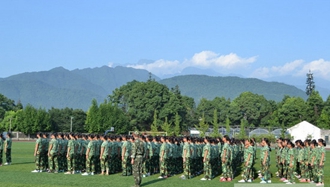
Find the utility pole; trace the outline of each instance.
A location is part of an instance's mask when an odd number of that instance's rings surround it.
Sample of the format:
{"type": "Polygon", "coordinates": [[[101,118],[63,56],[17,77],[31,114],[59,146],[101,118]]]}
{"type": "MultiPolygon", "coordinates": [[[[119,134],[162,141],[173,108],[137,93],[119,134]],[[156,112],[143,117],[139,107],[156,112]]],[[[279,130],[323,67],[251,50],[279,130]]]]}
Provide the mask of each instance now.
{"type": "Polygon", "coordinates": [[[72,132],[72,128],[73,118],[75,118],[71,116],[71,121],[70,128],[70,132],[72,132]]]}
{"type": "Polygon", "coordinates": [[[12,120],[12,116],[10,119],[10,125],[9,132],[11,132],[12,120]]]}

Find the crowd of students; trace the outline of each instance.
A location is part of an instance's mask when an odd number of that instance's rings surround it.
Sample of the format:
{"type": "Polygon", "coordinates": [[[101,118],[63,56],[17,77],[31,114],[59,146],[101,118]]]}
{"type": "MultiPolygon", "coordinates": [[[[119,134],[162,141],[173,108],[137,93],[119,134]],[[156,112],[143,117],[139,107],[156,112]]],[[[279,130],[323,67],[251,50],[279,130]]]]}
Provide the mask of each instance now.
{"type": "MultiPolygon", "coordinates": [[[[257,144],[254,139],[236,140],[227,136],[220,138],[167,137],[142,136],[146,152],[145,152],[143,164],[143,176],[146,177],[150,175],[159,174],[159,179],[170,177],[182,173],[180,179],[189,179],[199,175],[204,174],[202,180],[211,180],[216,176],[221,174],[219,181],[222,182],[232,181],[233,177],[241,174],[242,178],[239,182],[251,182],[256,178],[257,174],[254,166],[256,158],[257,144]]],[[[90,134],[86,135],[70,133],[71,134],[54,133],[50,134],[49,139],[47,134],[38,133],[34,152],[36,167],[32,172],[43,172],[73,174],[80,173],[83,175],[92,175],[96,174],[105,175],[121,172],[123,176],[128,176],[132,174],[132,167],[130,158],[132,145],[135,139],[131,136],[99,135],[90,134]]],[[[288,185],[294,183],[294,173],[300,180],[300,182],[315,182],[319,186],[324,184],[323,173],[323,169],[325,161],[325,143],[323,139],[302,142],[297,140],[294,145],[289,139],[278,139],[276,150],[277,176],[288,185]]],[[[260,170],[258,175],[262,183],[271,183],[270,161],[271,149],[269,140],[265,138],[258,144],[261,146],[260,153],[260,170]]]]}

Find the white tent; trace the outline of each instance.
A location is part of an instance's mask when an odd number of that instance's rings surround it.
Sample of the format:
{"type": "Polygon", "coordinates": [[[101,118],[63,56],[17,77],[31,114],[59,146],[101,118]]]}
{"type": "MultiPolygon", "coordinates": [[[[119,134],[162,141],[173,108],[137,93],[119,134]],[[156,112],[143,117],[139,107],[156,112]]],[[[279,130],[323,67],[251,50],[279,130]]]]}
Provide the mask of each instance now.
{"type": "Polygon", "coordinates": [[[318,139],[321,138],[321,129],[306,121],[302,121],[296,125],[286,130],[292,136],[293,136],[294,141],[299,140],[299,139],[303,141],[308,138],[314,139],[318,139]]]}

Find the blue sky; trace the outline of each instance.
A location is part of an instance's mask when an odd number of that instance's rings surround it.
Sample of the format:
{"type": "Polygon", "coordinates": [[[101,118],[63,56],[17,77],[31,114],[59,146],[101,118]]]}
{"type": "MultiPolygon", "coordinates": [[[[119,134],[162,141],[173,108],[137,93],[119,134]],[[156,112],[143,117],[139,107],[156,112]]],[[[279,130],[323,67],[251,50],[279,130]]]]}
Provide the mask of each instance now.
{"type": "Polygon", "coordinates": [[[146,69],[157,75],[162,76],[181,72],[184,68],[193,67],[204,69],[211,69],[222,74],[239,74],[246,77],[269,78],[276,76],[286,76],[305,77],[306,72],[310,69],[320,78],[330,81],[330,1],[326,0],[314,1],[288,0],[270,1],[259,0],[251,1],[242,0],[232,1],[209,0],[197,1],[179,1],[175,0],[157,1],[144,0],[96,1],[32,1],[17,1],[0,1],[0,77],[7,77],[11,75],[26,72],[47,70],[60,66],[70,70],[107,65],[120,65],[138,68],[146,69]],[[142,59],[149,59],[155,61],[151,63],[136,63],[142,59]]]}

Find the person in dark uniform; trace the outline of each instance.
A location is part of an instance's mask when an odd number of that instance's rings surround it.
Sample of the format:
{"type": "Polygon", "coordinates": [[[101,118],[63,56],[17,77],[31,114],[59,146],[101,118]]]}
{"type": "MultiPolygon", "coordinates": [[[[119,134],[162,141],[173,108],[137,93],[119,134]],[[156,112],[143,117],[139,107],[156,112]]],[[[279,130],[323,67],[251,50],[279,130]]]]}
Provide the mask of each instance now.
{"type": "Polygon", "coordinates": [[[135,182],[135,186],[133,187],[140,187],[142,180],[142,165],[145,152],[145,148],[144,144],[140,138],[138,131],[133,134],[133,136],[135,140],[133,144],[132,145],[131,164],[132,164],[134,180],[135,182]]]}

